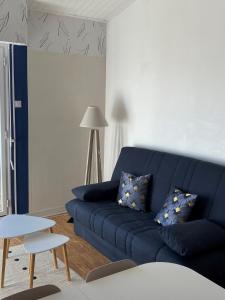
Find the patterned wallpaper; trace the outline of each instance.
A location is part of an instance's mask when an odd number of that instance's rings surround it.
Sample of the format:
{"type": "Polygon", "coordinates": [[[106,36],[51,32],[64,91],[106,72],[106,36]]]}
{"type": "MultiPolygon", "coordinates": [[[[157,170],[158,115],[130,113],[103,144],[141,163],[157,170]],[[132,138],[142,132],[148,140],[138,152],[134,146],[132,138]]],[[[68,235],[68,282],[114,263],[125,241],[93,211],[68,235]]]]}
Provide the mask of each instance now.
{"type": "Polygon", "coordinates": [[[0,41],[28,44],[29,47],[36,50],[68,54],[79,54],[87,56],[106,56],[106,24],[104,23],[71,17],[53,15],[46,13],[33,11],[29,11],[27,16],[27,7],[26,0],[0,0],[0,41]]]}
{"type": "Polygon", "coordinates": [[[106,50],[106,24],[98,22],[82,19],[70,17],[52,15],[45,13],[30,11],[28,18],[28,44],[31,48],[45,51],[69,54],[80,54],[88,56],[105,56],[106,50]]]}
{"type": "Polygon", "coordinates": [[[27,39],[27,9],[26,0],[0,0],[0,41],[4,41],[18,43],[26,43],[27,39]]]}

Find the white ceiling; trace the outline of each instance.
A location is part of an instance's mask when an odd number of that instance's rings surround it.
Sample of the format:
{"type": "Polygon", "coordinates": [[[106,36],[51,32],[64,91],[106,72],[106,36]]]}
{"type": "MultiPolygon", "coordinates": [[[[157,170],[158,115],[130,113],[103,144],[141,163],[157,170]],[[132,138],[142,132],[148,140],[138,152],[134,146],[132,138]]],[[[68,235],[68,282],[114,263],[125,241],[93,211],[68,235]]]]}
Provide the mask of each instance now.
{"type": "Polygon", "coordinates": [[[133,2],[136,0],[62,0],[28,0],[29,8],[35,10],[46,12],[54,14],[67,15],[82,17],[104,21],[108,21],[112,19],[112,18],[120,13],[125,9],[133,2]]]}

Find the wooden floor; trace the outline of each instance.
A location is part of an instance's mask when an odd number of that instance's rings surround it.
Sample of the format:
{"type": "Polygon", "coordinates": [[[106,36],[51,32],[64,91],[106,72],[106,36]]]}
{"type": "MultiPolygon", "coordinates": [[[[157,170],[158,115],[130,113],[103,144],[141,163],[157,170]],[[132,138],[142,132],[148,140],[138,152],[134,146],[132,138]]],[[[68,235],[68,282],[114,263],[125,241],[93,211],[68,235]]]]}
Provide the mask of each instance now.
{"type": "MultiPolygon", "coordinates": [[[[54,228],[54,232],[57,233],[64,234],[70,237],[70,241],[68,244],[68,255],[70,268],[77,272],[80,276],[84,278],[88,272],[94,268],[102,265],[110,261],[100,253],[88,243],[79,237],[74,234],[73,228],[73,224],[67,222],[70,217],[66,214],[56,215],[50,218],[56,221],[56,225],[54,228]]],[[[22,242],[18,239],[13,239],[10,245],[16,245],[22,242]]],[[[62,253],[61,249],[57,249],[57,255],[62,261],[62,253]]],[[[1,243],[0,241],[0,246],[2,246],[1,243]]]]}

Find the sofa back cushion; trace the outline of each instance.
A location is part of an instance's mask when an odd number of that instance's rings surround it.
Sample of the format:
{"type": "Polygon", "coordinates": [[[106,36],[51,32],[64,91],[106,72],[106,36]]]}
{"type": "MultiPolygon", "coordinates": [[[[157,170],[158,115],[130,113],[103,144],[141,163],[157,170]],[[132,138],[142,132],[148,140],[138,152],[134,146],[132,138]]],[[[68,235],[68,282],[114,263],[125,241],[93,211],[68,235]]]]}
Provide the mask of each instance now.
{"type": "Polygon", "coordinates": [[[155,213],[159,211],[166,199],[168,193],[175,187],[198,195],[198,200],[192,214],[192,219],[207,218],[225,226],[225,167],[215,164],[183,156],[157,151],[132,147],[125,147],[122,150],[112,176],[112,180],[119,180],[121,175],[122,171],[128,172],[138,176],[150,173],[153,175],[150,193],[147,202],[147,208],[155,213]]]}

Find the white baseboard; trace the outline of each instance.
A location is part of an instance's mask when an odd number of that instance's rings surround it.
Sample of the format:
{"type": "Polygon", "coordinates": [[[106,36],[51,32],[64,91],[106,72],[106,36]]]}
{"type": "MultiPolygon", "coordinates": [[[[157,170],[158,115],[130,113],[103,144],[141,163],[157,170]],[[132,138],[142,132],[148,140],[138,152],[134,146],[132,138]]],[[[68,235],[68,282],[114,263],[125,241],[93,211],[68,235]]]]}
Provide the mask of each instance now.
{"type": "Polygon", "coordinates": [[[60,207],[44,209],[43,210],[35,211],[30,212],[29,215],[37,216],[42,217],[47,217],[60,214],[65,213],[66,211],[64,206],[60,206],[60,207]]]}

